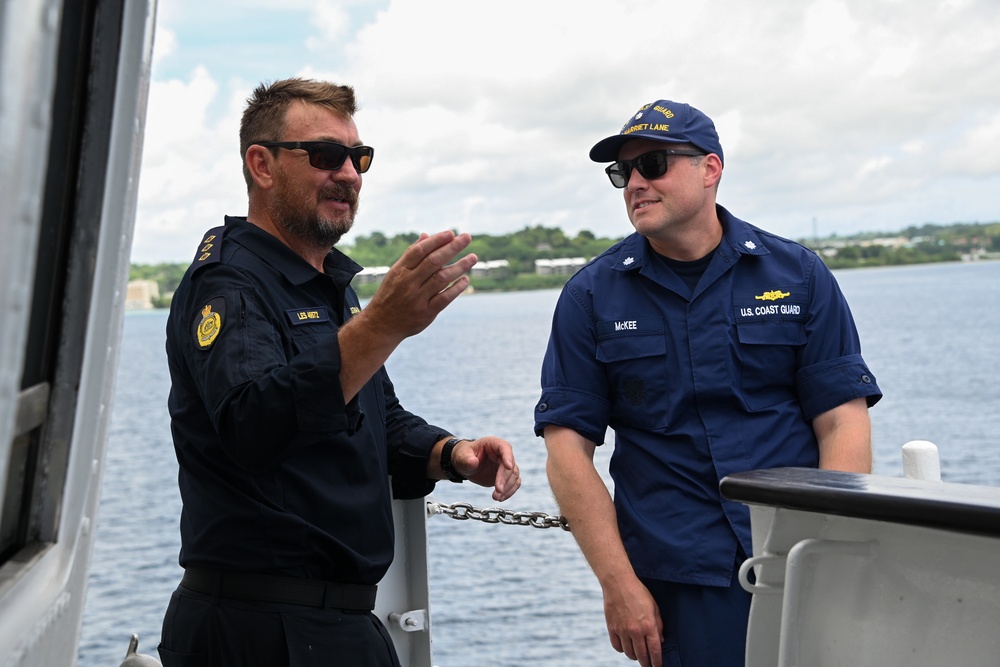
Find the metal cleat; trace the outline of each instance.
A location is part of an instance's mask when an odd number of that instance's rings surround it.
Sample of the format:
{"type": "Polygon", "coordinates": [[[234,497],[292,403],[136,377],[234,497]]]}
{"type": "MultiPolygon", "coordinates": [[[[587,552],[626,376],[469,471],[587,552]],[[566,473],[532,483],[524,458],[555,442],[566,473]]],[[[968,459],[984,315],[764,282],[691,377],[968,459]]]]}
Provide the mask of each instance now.
{"type": "Polygon", "coordinates": [[[138,644],[139,638],[137,634],[132,634],[126,656],[120,667],[162,667],[161,663],[155,658],[151,656],[137,653],[138,644]]]}

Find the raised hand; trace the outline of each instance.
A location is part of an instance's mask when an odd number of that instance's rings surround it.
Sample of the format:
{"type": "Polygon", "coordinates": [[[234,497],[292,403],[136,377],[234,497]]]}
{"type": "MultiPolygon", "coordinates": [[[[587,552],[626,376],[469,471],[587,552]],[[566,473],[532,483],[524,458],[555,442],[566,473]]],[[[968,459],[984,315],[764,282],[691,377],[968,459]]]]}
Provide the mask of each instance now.
{"type": "Polygon", "coordinates": [[[469,282],[466,274],[478,260],[474,254],[470,254],[451,264],[447,264],[472,241],[468,234],[456,235],[449,230],[432,235],[422,234],[416,243],[410,246],[388,272],[377,292],[365,309],[367,317],[381,330],[399,336],[399,340],[417,334],[428,326],[438,314],[465,290],[469,282]]]}
{"type": "Polygon", "coordinates": [[[366,307],[343,326],[338,334],[341,357],[340,381],[345,403],[350,401],[404,339],[422,331],[433,322],[437,315],[465,290],[470,280],[465,274],[479,259],[472,253],[448,265],[453,258],[470,244],[472,238],[467,234],[456,235],[451,230],[432,235],[422,234],[416,243],[410,246],[388,272],[375,295],[366,307]]]}

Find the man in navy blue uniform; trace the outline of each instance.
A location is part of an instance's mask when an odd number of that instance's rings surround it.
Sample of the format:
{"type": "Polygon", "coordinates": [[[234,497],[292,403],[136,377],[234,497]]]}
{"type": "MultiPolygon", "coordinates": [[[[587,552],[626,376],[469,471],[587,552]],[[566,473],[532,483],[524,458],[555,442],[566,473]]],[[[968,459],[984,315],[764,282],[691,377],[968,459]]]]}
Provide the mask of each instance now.
{"type": "Polygon", "coordinates": [[[165,667],[323,665],[396,667],[399,663],[387,631],[373,613],[376,587],[394,556],[391,497],[418,498],[430,492],[439,478],[494,486],[493,499],[503,502],[519,488],[520,478],[510,445],[500,438],[462,439],[402,409],[382,363],[406,337],[419,333],[466,288],[474,254],[450,263],[470,243],[469,235],[446,232],[421,236],[389,271],[375,296],[363,310],[349,282],[361,267],[333,247],[353,223],[364,172],[370,167],[375,151],[362,143],[353,118],[357,104],[351,87],[301,79],[289,79],[259,86],[248,101],[239,132],[249,198],[248,217],[227,217],[224,226],[209,231],[175,294],[167,327],[167,353],[172,382],[169,404],[182,500],[180,563],[186,571],[167,608],[159,651],[165,667]]]}
{"type": "Polygon", "coordinates": [[[872,464],[868,408],[882,396],[861,355],[853,318],[832,274],[814,252],[737,219],[715,201],[725,159],[714,124],[705,114],[688,105],[660,99],[639,109],[617,134],[598,142],[589,153],[592,161],[613,163],[605,169],[614,187],[623,189],[626,210],[635,232],[596,258],[567,283],[558,301],[541,376],[542,394],[535,410],[535,431],[546,439],[549,480],[561,509],[602,587],[607,628],[613,647],[643,665],[734,666],[743,664],[750,597],[739,585],[735,573],[752,550],[748,508],[720,497],[719,480],[730,473],[783,466],[808,466],[868,473],[872,464]],[[609,426],[615,431],[615,449],[610,462],[614,499],[594,467],[593,457],[609,426]]]}

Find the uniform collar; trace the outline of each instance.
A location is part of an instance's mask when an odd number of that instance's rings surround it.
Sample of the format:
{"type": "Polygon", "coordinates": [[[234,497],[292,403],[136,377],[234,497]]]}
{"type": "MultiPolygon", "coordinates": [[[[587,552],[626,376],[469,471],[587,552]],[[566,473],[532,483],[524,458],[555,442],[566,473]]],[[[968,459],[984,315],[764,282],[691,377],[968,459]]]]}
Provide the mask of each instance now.
{"type": "MultiPolygon", "coordinates": [[[[226,216],[226,237],[237,241],[262,258],[294,285],[301,285],[321,274],[304,259],[274,236],[253,224],[249,223],[245,217],[226,216]]],[[[324,271],[338,284],[346,284],[363,268],[337,249],[333,247],[324,260],[324,271]]]]}
{"type": "Polygon", "coordinates": [[[641,269],[651,258],[650,254],[652,251],[647,240],[638,233],[634,233],[622,240],[615,262],[613,269],[624,272],[641,269]]]}
{"type": "Polygon", "coordinates": [[[734,216],[722,206],[716,204],[717,214],[723,226],[724,232],[723,244],[730,246],[735,252],[745,255],[763,256],[770,253],[752,226],[734,216]]]}
{"type": "MultiPolygon", "coordinates": [[[[737,254],[760,256],[770,253],[752,226],[729,213],[724,207],[716,204],[717,214],[723,227],[723,238],[719,249],[724,251],[727,246],[737,254]]],[[[613,269],[624,272],[641,269],[652,259],[652,250],[646,238],[637,233],[633,233],[622,242],[613,269]]]]}

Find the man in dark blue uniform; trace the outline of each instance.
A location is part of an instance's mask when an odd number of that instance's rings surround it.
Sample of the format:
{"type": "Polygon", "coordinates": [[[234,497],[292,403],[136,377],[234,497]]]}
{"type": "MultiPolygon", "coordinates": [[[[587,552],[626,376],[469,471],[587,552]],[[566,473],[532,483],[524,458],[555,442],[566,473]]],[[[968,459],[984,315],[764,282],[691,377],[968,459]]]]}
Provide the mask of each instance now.
{"type": "Polygon", "coordinates": [[[436,479],[468,480],[494,488],[493,499],[503,502],[521,483],[510,445],[500,438],[459,439],[403,409],[382,364],[402,340],[423,330],[466,288],[474,254],[450,263],[470,242],[469,236],[446,232],[422,236],[389,271],[376,295],[363,310],[349,283],[360,267],[333,247],[353,224],[361,183],[375,152],[362,144],[354,122],[355,100],[352,88],[299,78],[258,86],[248,102],[239,132],[250,205],[247,218],[226,217],[224,226],[208,231],[173,300],[167,328],[167,349],[172,385],[169,401],[182,501],[180,563],[186,571],[167,608],[159,652],[165,666],[399,665],[389,634],[373,614],[376,587],[394,556],[391,496],[416,499],[432,491],[436,479]]]}
{"type": "Polygon", "coordinates": [[[750,597],[739,585],[735,573],[752,550],[748,508],[720,497],[719,480],[732,472],[783,466],[808,466],[867,473],[872,467],[868,410],[882,395],[860,354],[860,343],[849,308],[830,271],[812,251],[750,225],[715,203],[724,154],[712,120],[691,106],[663,100],[643,106],[618,133],[597,143],[589,155],[596,162],[613,162],[606,170],[614,187],[623,188],[626,210],[636,232],[595,259],[568,282],[558,302],[542,371],[542,396],[535,409],[536,432],[546,439],[550,483],[576,539],[602,585],[607,626],[613,647],[645,666],[684,665],[732,667],[743,664],[750,597]],[[610,471],[616,492],[613,500],[595,468],[592,457],[610,425],[616,436],[610,471]]]}

